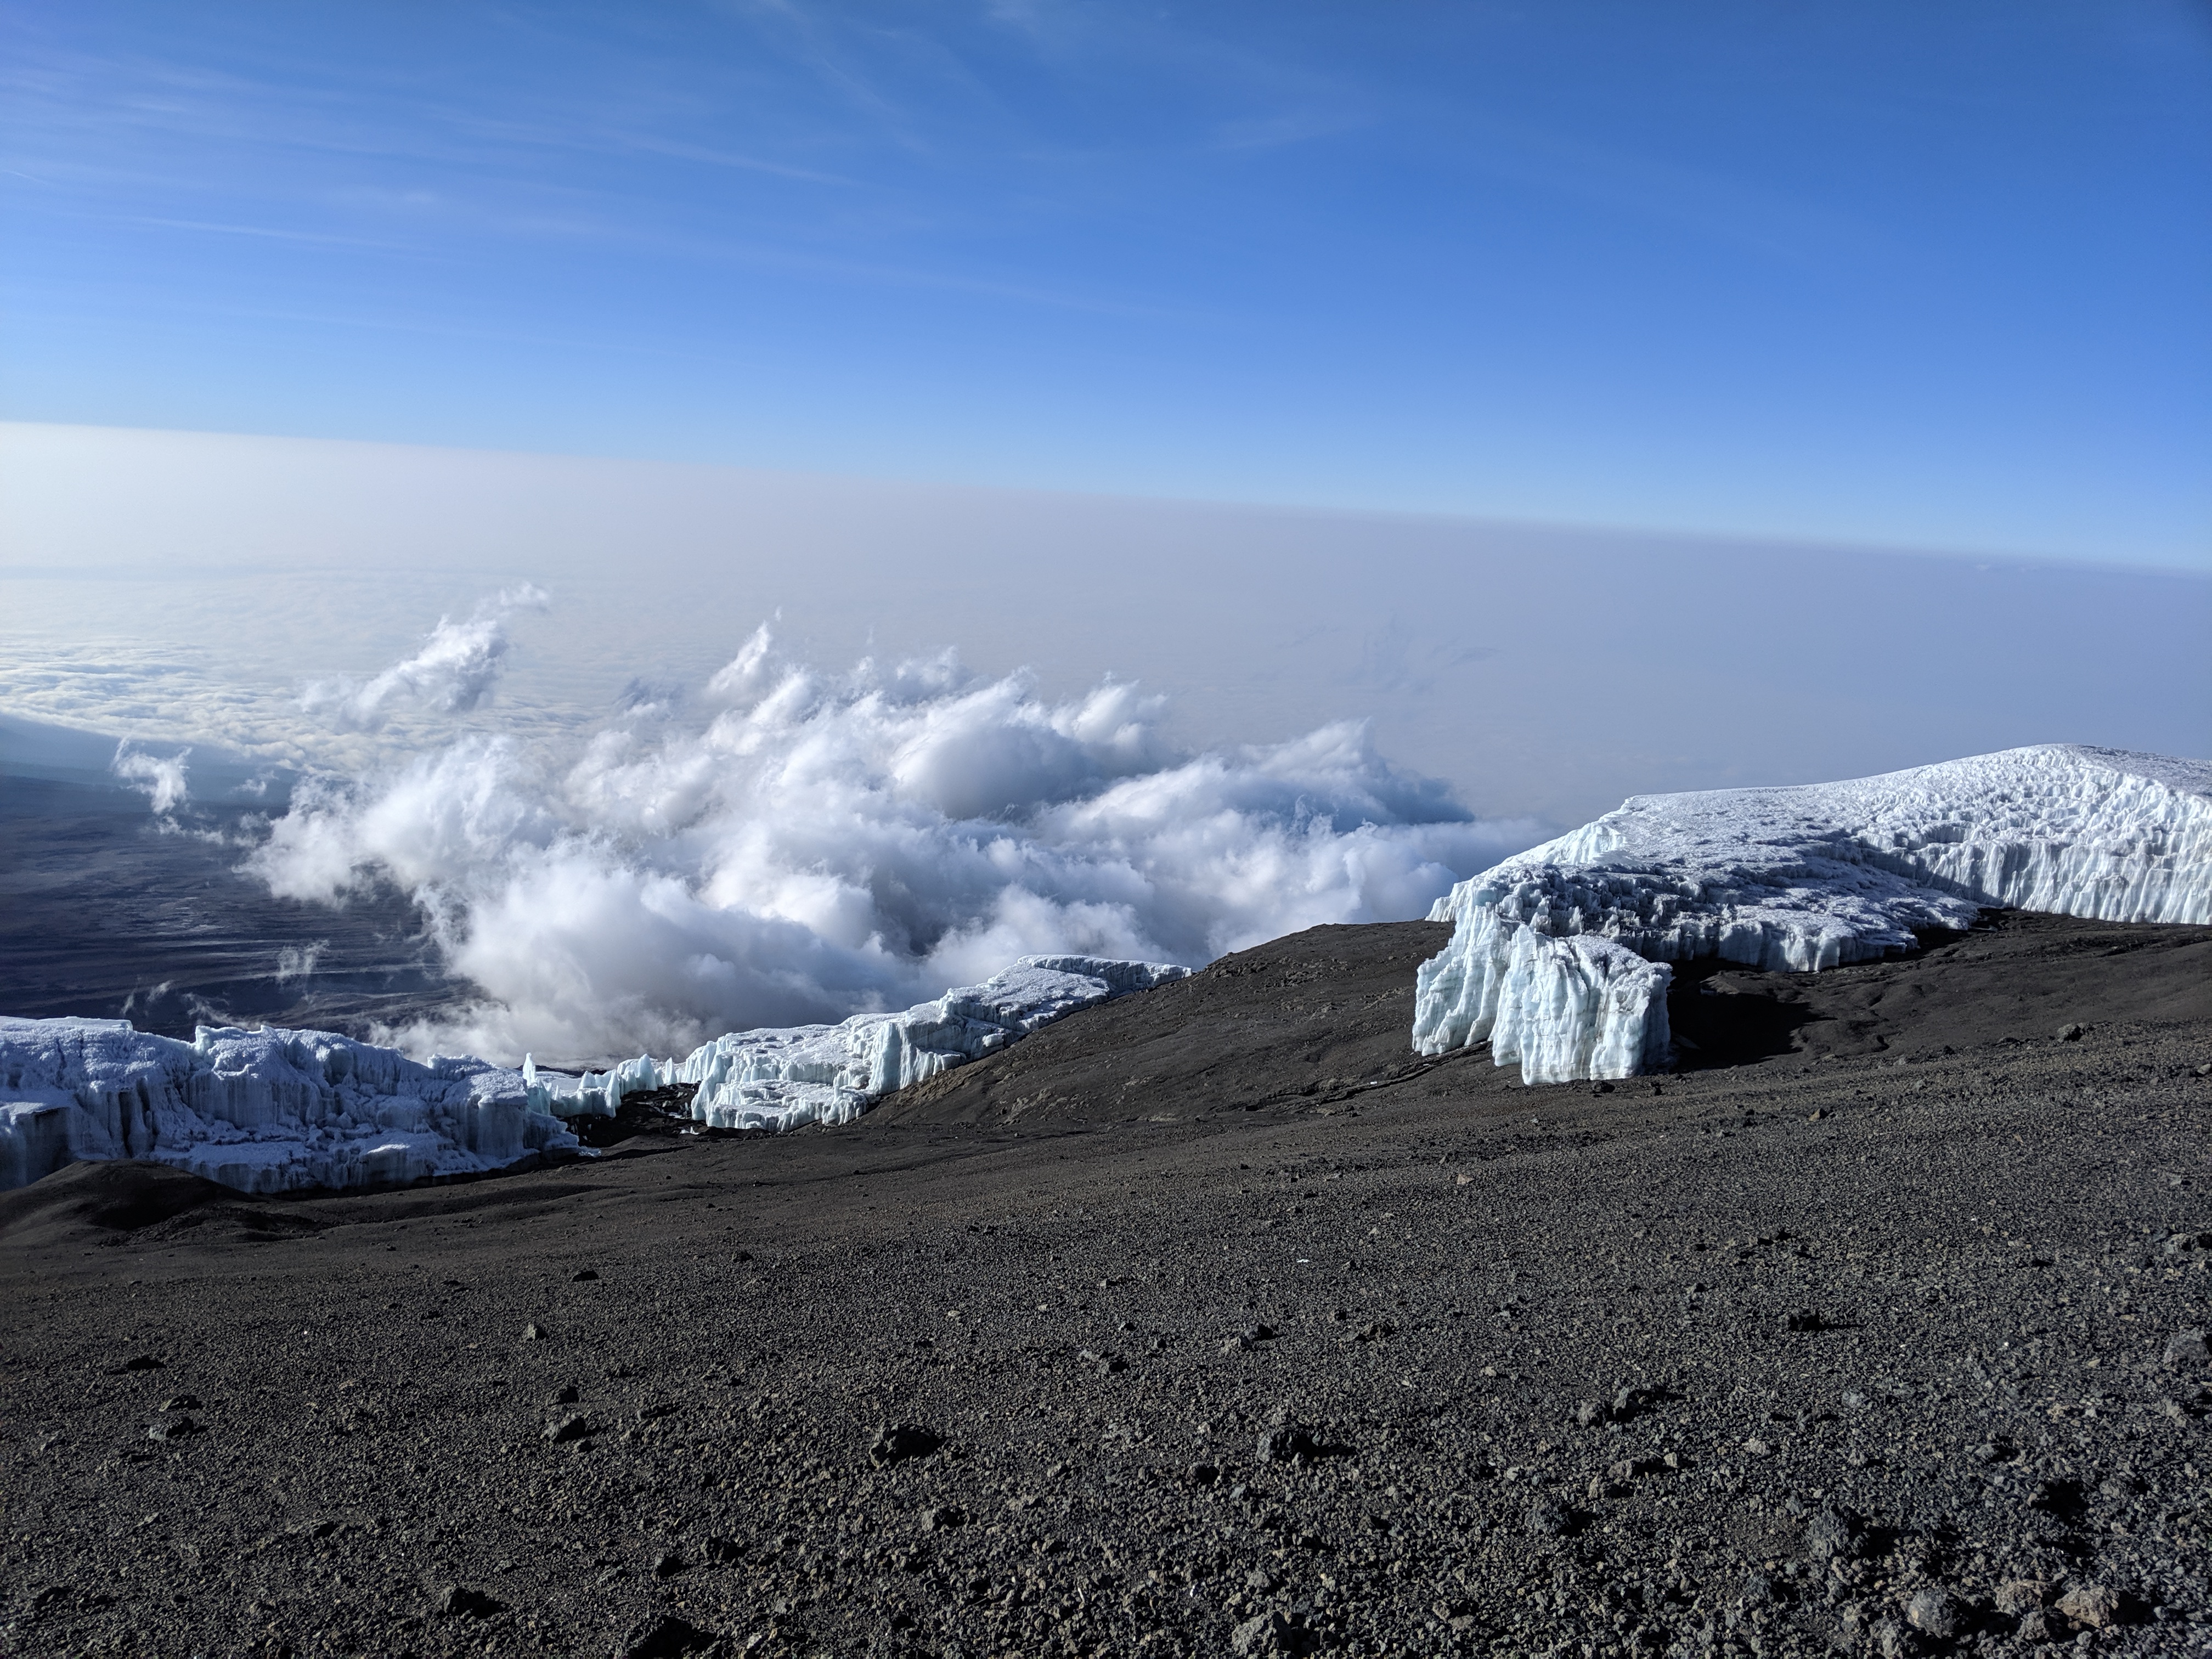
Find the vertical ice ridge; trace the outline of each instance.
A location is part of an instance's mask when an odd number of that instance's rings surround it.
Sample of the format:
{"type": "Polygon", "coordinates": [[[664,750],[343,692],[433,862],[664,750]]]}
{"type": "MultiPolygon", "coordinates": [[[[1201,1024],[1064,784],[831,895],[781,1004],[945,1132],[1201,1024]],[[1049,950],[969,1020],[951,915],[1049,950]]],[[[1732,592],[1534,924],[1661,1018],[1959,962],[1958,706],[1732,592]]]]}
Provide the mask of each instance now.
{"type": "Polygon", "coordinates": [[[1457,885],[1430,915],[1455,924],[1453,941],[1419,974],[1413,1047],[1431,1054],[1488,1040],[1498,1064],[1521,1058],[1525,1082],[1629,1075],[1663,1061],[1667,978],[1607,967],[1605,996],[1590,993],[1600,957],[1544,946],[1600,942],[1653,965],[1709,957],[1771,970],[1814,971],[1913,948],[1918,929],[1966,927],[1983,906],[2014,908],[2130,922],[2212,922],[2212,763],[2071,745],[2039,745],[1842,783],[1632,797],[1616,811],[1457,885]]]}
{"type": "Polygon", "coordinates": [[[152,1158],[253,1194],[395,1184],[435,1175],[489,1172],[538,1152],[579,1148],[563,1118],[615,1112],[624,1094],[680,1083],[697,1085],[692,1115],[712,1127],[779,1129],[852,1121],[875,1098],[980,1056],[1082,1007],[1185,976],[1181,966],[1066,956],[1026,957],[992,978],[898,1012],[856,1016],[840,1024],[730,1033],[677,1060],[643,1055],[576,1079],[541,1073],[530,1056],[518,1072],[465,1056],[418,1062],[398,1052],[325,1032],[201,1027],[191,1043],[134,1030],[126,1021],[0,1019],[0,1188],[24,1185],[76,1159],[152,1158]]]}
{"type": "Polygon", "coordinates": [[[1188,970],[1176,965],[1066,956],[1027,956],[980,985],[959,988],[899,1013],[856,1015],[837,1024],[732,1033],[701,1046],[680,1061],[662,1062],[657,1073],[665,1081],[696,1084],[691,1115],[710,1127],[782,1130],[813,1122],[840,1124],[859,1116],[873,1099],[981,1056],[1084,1007],[1183,977],[1188,970]]]}
{"type": "Polygon", "coordinates": [[[398,1184],[430,1176],[491,1172],[544,1151],[576,1149],[577,1139],[548,1109],[549,1097],[520,1074],[472,1058],[439,1057],[424,1065],[395,1051],[321,1031],[201,1027],[191,1043],[133,1030],[126,1021],[0,1018],[0,1188],[27,1184],[70,1160],[132,1158],[156,1160],[252,1194],[398,1184]]]}

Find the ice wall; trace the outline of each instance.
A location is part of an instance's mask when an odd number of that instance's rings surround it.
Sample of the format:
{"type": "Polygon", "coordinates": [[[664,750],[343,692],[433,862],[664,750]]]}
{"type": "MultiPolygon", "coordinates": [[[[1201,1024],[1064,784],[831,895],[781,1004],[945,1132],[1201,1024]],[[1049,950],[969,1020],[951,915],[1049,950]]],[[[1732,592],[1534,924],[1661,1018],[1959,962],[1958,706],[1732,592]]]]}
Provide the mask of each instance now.
{"type": "Polygon", "coordinates": [[[73,1160],[128,1158],[158,1161],[255,1194],[402,1183],[430,1176],[495,1171],[539,1152],[576,1149],[577,1139],[521,1075],[476,1059],[441,1057],[421,1064],[397,1052],[322,1031],[201,1027],[191,1042],[137,1031],[126,1021],[0,1018],[0,1188],[26,1184],[73,1160]]]}
{"type": "Polygon", "coordinates": [[[1664,1058],[1666,963],[1711,957],[1771,969],[1815,970],[1913,948],[1917,928],[1968,927],[1980,907],[2002,906],[2125,921],[2212,922],[2212,763],[2071,745],[2039,745],[1836,784],[1636,797],[1592,823],[1457,885],[1431,915],[1455,924],[1453,941],[1418,974],[1414,1048],[1432,1054],[1489,1039],[1498,1064],[1521,1058],[1527,1082],[1634,1075],[1664,1058]],[[1645,962],[1645,975],[1613,964],[1601,977],[1589,957],[1544,947],[1600,941],[1645,962]]]}
{"type": "Polygon", "coordinates": [[[710,1127],[784,1130],[814,1122],[841,1125],[859,1116],[873,1099],[981,1056],[1080,1008],[1188,975],[1182,966],[1066,956],[1025,957],[980,985],[960,988],[900,1012],[857,1015],[838,1024],[730,1033],[703,1045],[680,1060],[634,1060],[606,1074],[585,1074],[572,1096],[564,1091],[551,1103],[556,1112],[611,1110],[625,1091],[677,1084],[696,1085],[691,1115],[710,1127]]]}
{"type": "Polygon", "coordinates": [[[1187,975],[1181,966],[1075,957],[1026,957],[990,979],[899,1012],[855,1016],[840,1024],[727,1034],[678,1060],[640,1056],[603,1073],[541,1073],[529,1057],[517,1072],[471,1058],[440,1057],[422,1065],[398,1052],[323,1032],[201,1027],[191,1042],[136,1031],[126,1021],[0,1019],[0,1188],[26,1184],[73,1160],[154,1158],[252,1194],[396,1184],[430,1176],[493,1171],[534,1153],[580,1147],[563,1118],[615,1113],[624,1093],[680,1083],[697,1085],[692,1115],[712,1127],[781,1129],[851,1121],[875,1097],[987,1054],[1079,1008],[1187,975]]]}

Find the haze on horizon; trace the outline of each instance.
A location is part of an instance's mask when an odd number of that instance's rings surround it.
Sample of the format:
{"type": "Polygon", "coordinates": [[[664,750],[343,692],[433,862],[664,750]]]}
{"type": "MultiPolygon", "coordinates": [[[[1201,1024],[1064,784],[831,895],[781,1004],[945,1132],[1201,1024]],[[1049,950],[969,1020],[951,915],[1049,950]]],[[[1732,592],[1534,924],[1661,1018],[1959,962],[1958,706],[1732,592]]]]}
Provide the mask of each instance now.
{"type": "Polygon", "coordinates": [[[1196,10],[1012,0],[918,9],[893,3],[270,7],[124,4],[0,9],[0,214],[11,253],[0,274],[0,418],[689,461],[860,477],[1530,521],[2212,568],[2212,15],[2182,0],[2097,7],[1631,5],[1231,5],[1196,10]]]}

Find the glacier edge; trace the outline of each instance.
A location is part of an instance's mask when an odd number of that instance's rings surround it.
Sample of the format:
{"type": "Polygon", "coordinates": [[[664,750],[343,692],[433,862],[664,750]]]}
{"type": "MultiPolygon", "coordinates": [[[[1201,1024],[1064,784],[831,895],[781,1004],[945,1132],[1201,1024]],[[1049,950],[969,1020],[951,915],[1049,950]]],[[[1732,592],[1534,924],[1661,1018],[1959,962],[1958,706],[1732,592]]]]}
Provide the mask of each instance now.
{"type": "Polygon", "coordinates": [[[1413,1046],[1428,1055],[1489,1041],[1497,1064],[1520,1059],[1525,1083],[1629,1076],[1664,1064],[1668,963],[1711,957],[1776,971],[1813,971],[1913,949],[1920,929],[1965,929],[1982,907],[2016,908],[2119,921],[2212,922],[2212,763],[2075,745],[2029,747],[1842,783],[1632,797],[1619,809],[1455,886],[1429,917],[1455,924],[1452,941],[1418,974],[1413,1046]]]}
{"type": "Polygon", "coordinates": [[[727,1033],[677,1060],[641,1057],[575,1078],[540,1072],[530,1056],[514,1070],[471,1057],[435,1057],[428,1061],[326,1031],[200,1026],[191,1042],[136,1030],[126,1020],[0,1018],[0,1190],[27,1185],[70,1162],[129,1158],[156,1160],[249,1194],[349,1189],[496,1171],[540,1154],[586,1152],[568,1120],[616,1112],[624,1093],[678,1083],[696,1085],[691,1115],[710,1127],[775,1129],[850,1122],[876,1097],[981,1056],[1083,1007],[1187,975],[1182,966],[1070,956],[1027,956],[980,985],[963,987],[900,1012],[856,1015],[838,1024],[727,1033]]]}

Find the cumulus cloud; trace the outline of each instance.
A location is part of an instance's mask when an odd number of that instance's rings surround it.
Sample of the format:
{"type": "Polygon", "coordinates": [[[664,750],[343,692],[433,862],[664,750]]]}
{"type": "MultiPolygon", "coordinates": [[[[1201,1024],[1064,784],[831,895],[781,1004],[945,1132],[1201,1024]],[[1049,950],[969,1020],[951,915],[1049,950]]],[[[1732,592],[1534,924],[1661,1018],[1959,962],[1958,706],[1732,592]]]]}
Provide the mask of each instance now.
{"type": "Polygon", "coordinates": [[[415,896],[450,968],[480,987],[483,1000],[463,1014],[393,1034],[411,1047],[596,1061],[641,1050],[672,1054],[728,1029],[824,1020],[915,1001],[988,975],[1024,952],[1067,951],[1198,963],[1306,925],[1416,917],[1452,882],[1539,838],[1531,822],[1475,822],[1441,784],[1394,769],[1357,723],[1334,724],[1287,743],[1187,754],[1162,737],[1160,700],[1110,681],[1072,702],[1047,701],[1025,676],[975,676],[954,654],[829,673],[785,657],[765,627],[696,693],[628,700],[604,726],[563,753],[497,732],[471,732],[364,779],[326,779],[301,787],[249,865],[277,894],[335,905],[381,881],[415,896]]]}
{"type": "Polygon", "coordinates": [[[148,795],[154,813],[167,819],[189,799],[187,773],[188,749],[165,758],[135,750],[127,740],[118,745],[109,769],[131,787],[148,795]]]}
{"type": "Polygon", "coordinates": [[[362,684],[343,678],[311,683],[301,697],[302,707],[343,730],[376,731],[401,708],[422,708],[448,714],[474,711],[486,702],[499,676],[511,644],[506,631],[507,618],[518,609],[545,609],[549,595],[525,583],[483,601],[466,620],[458,623],[442,617],[420,652],[362,684]]]}

